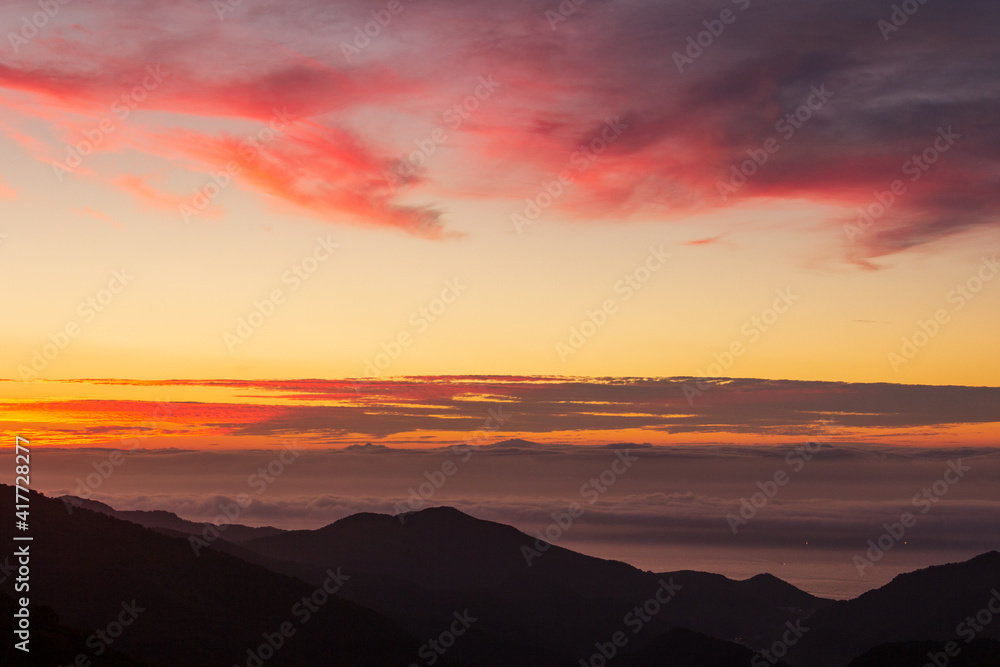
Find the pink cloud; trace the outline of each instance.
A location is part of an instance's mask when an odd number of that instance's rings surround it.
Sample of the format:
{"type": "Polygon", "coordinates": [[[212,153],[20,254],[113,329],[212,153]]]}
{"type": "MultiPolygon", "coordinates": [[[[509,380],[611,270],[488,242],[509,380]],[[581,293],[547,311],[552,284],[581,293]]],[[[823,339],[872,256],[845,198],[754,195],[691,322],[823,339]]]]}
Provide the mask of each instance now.
{"type": "Polygon", "coordinates": [[[75,212],[82,216],[90,217],[105,223],[117,229],[123,229],[122,225],[102,211],[90,208],[90,207],[85,206],[81,208],[74,209],[75,212]]]}
{"type": "MultiPolygon", "coordinates": [[[[899,177],[909,157],[925,151],[939,127],[953,127],[962,137],[892,208],[876,227],[848,243],[841,214],[826,221],[848,260],[874,267],[872,260],[966,230],[985,229],[996,222],[1000,138],[992,121],[1000,110],[994,87],[998,47],[984,29],[997,10],[974,3],[907,29],[909,38],[888,42],[860,22],[885,8],[872,0],[853,6],[779,3],[795,29],[781,27],[755,8],[737,12],[739,24],[702,55],[679,68],[675,55],[705,18],[698,6],[677,2],[605,3],[600,11],[585,7],[553,27],[546,18],[544,2],[468,3],[463,12],[436,0],[411,6],[349,61],[341,48],[370,17],[365,3],[295,0],[279,7],[245,7],[220,18],[209,7],[183,2],[144,8],[141,15],[103,1],[75,11],[72,24],[58,25],[0,70],[0,88],[32,96],[56,131],[75,132],[117,102],[139,113],[160,112],[155,128],[130,120],[108,149],[136,148],[185,169],[207,172],[230,160],[239,143],[230,130],[235,121],[269,122],[278,107],[298,120],[292,129],[270,144],[237,176],[241,186],[326,219],[393,228],[434,239],[449,235],[439,206],[407,204],[411,194],[519,201],[540,194],[544,184],[566,171],[573,182],[552,202],[553,213],[578,220],[618,220],[639,214],[669,221],[685,214],[798,199],[855,210],[899,177]],[[387,184],[384,173],[434,126],[448,130],[442,150],[401,183],[387,184]],[[771,139],[778,146],[737,183],[730,179],[771,139]],[[472,98],[476,106],[457,127],[445,121],[447,110],[472,98]],[[501,87],[487,99],[475,100],[476,81],[493,76],[501,87]],[[628,126],[612,140],[604,136],[609,118],[628,126]],[[806,113],[807,120],[788,125],[795,113],[806,113]],[[180,127],[198,118],[198,131],[180,127]],[[734,187],[723,197],[720,182],[734,187]]],[[[180,202],[133,174],[115,183],[144,201],[165,208],[180,202]]],[[[15,138],[37,159],[43,159],[37,138],[15,138]]],[[[23,99],[2,101],[18,114],[28,112],[23,99]]]]}
{"type": "Polygon", "coordinates": [[[0,177],[0,199],[8,200],[12,200],[16,199],[18,194],[16,189],[9,186],[0,177]]]}

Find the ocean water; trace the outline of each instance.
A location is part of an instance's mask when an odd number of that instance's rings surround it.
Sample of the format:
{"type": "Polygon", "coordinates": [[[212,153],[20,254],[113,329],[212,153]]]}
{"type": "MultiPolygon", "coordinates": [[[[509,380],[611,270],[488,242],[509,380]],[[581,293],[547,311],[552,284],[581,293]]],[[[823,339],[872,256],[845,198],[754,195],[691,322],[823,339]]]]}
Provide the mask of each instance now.
{"type": "Polygon", "coordinates": [[[562,546],[591,555],[625,561],[641,569],[657,572],[692,570],[718,573],[733,579],[743,580],[761,573],[769,573],[813,595],[834,599],[850,599],[888,583],[897,575],[933,565],[964,561],[980,554],[975,551],[908,550],[900,548],[888,552],[862,575],[852,559],[857,551],[803,548],[791,550],[681,546],[667,547],[640,544],[614,545],[614,554],[610,553],[607,544],[593,543],[571,543],[568,539],[562,546]]]}

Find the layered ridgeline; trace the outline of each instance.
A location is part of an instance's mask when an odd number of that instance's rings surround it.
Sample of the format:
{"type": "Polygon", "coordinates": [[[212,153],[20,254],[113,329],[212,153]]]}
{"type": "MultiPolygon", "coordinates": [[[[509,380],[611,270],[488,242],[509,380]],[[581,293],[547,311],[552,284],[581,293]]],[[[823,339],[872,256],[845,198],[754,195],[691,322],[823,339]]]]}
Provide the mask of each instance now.
{"type": "MultiPolygon", "coordinates": [[[[165,535],[140,525],[32,493],[30,497],[30,590],[15,595],[29,597],[32,606],[48,608],[32,614],[33,629],[27,655],[12,648],[9,640],[4,640],[5,664],[69,665],[142,664],[151,666],[314,665],[409,665],[420,644],[392,621],[330,592],[352,583],[335,565],[319,585],[310,584],[210,548],[196,555],[186,538],[165,535]],[[46,627],[56,628],[59,640],[57,655],[51,653],[46,627]],[[110,663],[108,655],[113,651],[133,662],[110,663]]],[[[15,519],[9,511],[1,521],[3,545],[11,545],[15,519]]],[[[6,568],[16,559],[7,551],[2,562],[6,568]]],[[[13,488],[5,485],[2,491],[13,499],[13,488]]]]}
{"type": "MultiPolygon", "coordinates": [[[[32,656],[19,655],[5,643],[5,664],[71,665],[82,658],[95,665],[239,665],[243,666],[314,665],[577,666],[581,665],[824,666],[891,664],[924,666],[938,650],[954,665],[996,664],[1000,622],[984,623],[994,589],[1000,586],[1000,554],[992,552],[970,561],[906,574],[856,600],[837,602],[816,598],[768,574],[737,582],[720,575],[689,571],[653,573],[542,543],[510,526],[477,519],[445,506],[402,515],[357,514],[316,530],[293,531],[192,523],[165,512],[119,512],[106,505],[67,497],[59,501],[32,493],[32,656]],[[958,625],[971,615],[979,631],[958,625]]],[[[4,518],[2,539],[9,545],[13,518],[4,518]]]]}

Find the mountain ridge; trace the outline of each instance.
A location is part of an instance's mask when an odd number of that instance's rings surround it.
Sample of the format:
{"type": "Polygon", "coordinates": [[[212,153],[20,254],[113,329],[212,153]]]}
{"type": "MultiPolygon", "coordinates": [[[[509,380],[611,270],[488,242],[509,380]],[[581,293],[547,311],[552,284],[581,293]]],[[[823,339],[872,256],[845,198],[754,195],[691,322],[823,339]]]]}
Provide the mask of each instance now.
{"type": "MultiPolygon", "coordinates": [[[[240,540],[215,540],[197,557],[190,546],[192,532],[208,525],[184,520],[165,510],[120,512],[100,501],[49,497],[31,492],[32,521],[41,520],[49,542],[74,544],[75,551],[45,553],[40,558],[44,571],[58,571],[69,587],[42,582],[32,596],[54,611],[46,627],[61,648],[87,634],[73,628],[98,627],[130,591],[141,591],[155,602],[149,616],[167,636],[189,633],[209,643],[210,653],[221,660],[232,645],[253,644],[254,631],[266,632],[282,614],[280,599],[318,589],[340,567],[351,577],[319,621],[266,666],[295,665],[302,656],[325,654],[332,640],[349,656],[344,665],[377,665],[393,652],[408,665],[416,659],[420,638],[436,637],[455,614],[477,619],[437,664],[459,667],[571,667],[609,646],[608,637],[624,637],[624,647],[606,662],[609,667],[686,664],[677,656],[689,656],[700,665],[726,667],[761,661],[792,621],[808,629],[783,658],[791,667],[843,667],[853,660],[856,665],[905,665],[925,646],[944,646],[962,618],[986,605],[991,590],[1000,599],[1000,552],[993,550],[958,563],[935,565],[903,574],[853,600],[835,601],[816,597],[769,573],[759,573],[741,581],[695,569],[651,573],[621,562],[584,555],[528,535],[510,525],[481,519],[446,504],[394,515],[371,512],[354,513],[317,529],[273,532],[240,540]],[[324,628],[352,627],[365,618],[367,640],[360,643],[328,634],[324,628]],[[187,601],[193,594],[204,600],[192,626],[187,601]],[[641,621],[639,609],[657,610],[641,621]],[[635,634],[613,634],[629,627],[635,634]],[[538,554],[525,559],[525,548],[538,554]]],[[[137,626],[114,647],[118,662],[159,667],[163,658],[200,666],[183,647],[137,626]]],[[[973,665],[1000,645],[1000,625],[986,627],[957,665],[973,665]]],[[[6,533],[13,533],[13,518],[0,521],[6,533]]]]}

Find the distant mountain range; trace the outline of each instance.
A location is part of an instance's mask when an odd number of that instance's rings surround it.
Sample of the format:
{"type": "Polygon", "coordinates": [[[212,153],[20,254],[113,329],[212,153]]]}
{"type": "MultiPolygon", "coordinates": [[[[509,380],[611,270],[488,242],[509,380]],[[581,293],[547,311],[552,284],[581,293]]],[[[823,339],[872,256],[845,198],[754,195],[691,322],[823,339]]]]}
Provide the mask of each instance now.
{"type": "MultiPolygon", "coordinates": [[[[812,596],[768,574],[738,582],[716,574],[688,571],[653,573],[546,544],[507,525],[477,519],[447,506],[400,515],[356,514],[316,530],[289,531],[228,525],[215,540],[199,545],[207,524],[186,521],[168,512],[119,511],[96,501],[31,494],[33,654],[14,651],[8,638],[0,654],[4,664],[71,665],[81,654],[93,665],[265,667],[337,665],[475,667],[607,665],[613,667],[696,665],[701,667],[758,666],[813,667],[924,666],[938,650],[950,666],[1000,665],[1000,553],[989,552],[967,562],[929,568],[906,574],[856,599],[836,602],[812,596]],[[94,639],[96,631],[112,627],[125,608],[136,618],[108,643],[94,639]],[[977,630],[959,624],[978,615],[977,630]]],[[[9,546],[14,529],[12,513],[4,513],[2,539],[9,546]]],[[[0,601],[5,616],[15,606],[7,588],[0,601]]]]}
{"type": "MultiPolygon", "coordinates": [[[[133,510],[119,511],[102,502],[71,496],[62,496],[58,499],[74,507],[80,507],[135,523],[151,529],[187,534],[200,534],[212,524],[188,521],[171,512],[160,510],[151,511],[133,510]]],[[[270,527],[250,527],[229,522],[224,532],[219,534],[220,538],[237,544],[254,538],[283,533],[281,529],[270,527]]]]}

